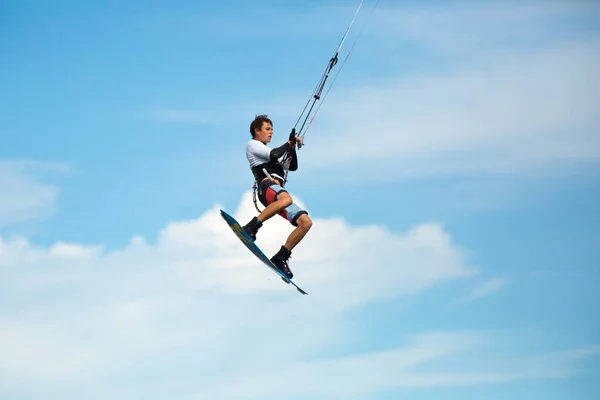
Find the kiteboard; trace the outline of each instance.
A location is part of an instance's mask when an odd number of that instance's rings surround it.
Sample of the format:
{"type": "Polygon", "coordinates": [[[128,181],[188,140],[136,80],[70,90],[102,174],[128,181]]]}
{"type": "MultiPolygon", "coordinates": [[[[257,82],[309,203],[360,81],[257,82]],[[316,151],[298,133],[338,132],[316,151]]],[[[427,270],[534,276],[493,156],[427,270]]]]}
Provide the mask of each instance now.
{"type": "Polygon", "coordinates": [[[301,294],[307,295],[307,293],[281,272],[262,251],[254,242],[250,236],[243,230],[241,226],[234,218],[221,209],[220,212],[222,217],[236,235],[249,250],[268,267],[280,276],[285,283],[292,284],[301,294]]]}

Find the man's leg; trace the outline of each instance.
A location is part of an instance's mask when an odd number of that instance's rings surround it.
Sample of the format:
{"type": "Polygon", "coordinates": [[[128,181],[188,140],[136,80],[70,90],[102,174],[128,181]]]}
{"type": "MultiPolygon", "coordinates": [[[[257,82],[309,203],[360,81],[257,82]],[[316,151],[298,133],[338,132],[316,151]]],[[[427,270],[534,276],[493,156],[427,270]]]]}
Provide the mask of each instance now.
{"type": "Polygon", "coordinates": [[[290,280],[293,276],[293,274],[289,267],[288,259],[290,258],[292,249],[301,241],[312,226],[312,222],[306,211],[300,209],[297,205],[292,203],[285,211],[287,219],[297,228],[288,236],[287,241],[271,259],[271,260],[290,280]]]}
{"type": "Polygon", "coordinates": [[[262,204],[265,205],[265,209],[257,216],[252,219],[249,223],[243,226],[243,230],[254,240],[256,240],[256,234],[265,221],[279,213],[284,215],[286,214],[285,209],[290,206],[293,202],[291,197],[283,188],[276,184],[265,181],[259,185],[259,198],[262,204]]]}
{"type": "Polygon", "coordinates": [[[257,217],[258,221],[262,223],[280,212],[292,204],[293,201],[290,195],[286,192],[281,192],[277,197],[277,199],[266,207],[257,217]]]}
{"type": "Polygon", "coordinates": [[[291,251],[305,236],[312,226],[312,221],[307,214],[303,214],[298,218],[297,222],[298,226],[289,236],[284,246],[291,251]]]}

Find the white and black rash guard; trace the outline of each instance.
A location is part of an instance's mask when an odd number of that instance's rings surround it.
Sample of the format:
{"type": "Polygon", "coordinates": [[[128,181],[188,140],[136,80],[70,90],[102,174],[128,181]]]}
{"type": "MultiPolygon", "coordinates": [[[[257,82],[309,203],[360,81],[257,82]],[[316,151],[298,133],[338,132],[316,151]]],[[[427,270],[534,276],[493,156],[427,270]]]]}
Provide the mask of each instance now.
{"type": "Polygon", "coordinates": [[[284,176],[285,174],[283,166],[278,160],[288,152],[291,154],[291,161],[289,170],[293,171],[297,169],[297,159],[295,149],[287,142],[278,148],[272,149],[264,143],[256,139],[252,139],[247,143],[246,150],[246,155],[253,173],[257,182],[261,182],[266,176],[263,170],[264,169],[273,177],[279,179],[284,185],[285,181],[284,176]]]}

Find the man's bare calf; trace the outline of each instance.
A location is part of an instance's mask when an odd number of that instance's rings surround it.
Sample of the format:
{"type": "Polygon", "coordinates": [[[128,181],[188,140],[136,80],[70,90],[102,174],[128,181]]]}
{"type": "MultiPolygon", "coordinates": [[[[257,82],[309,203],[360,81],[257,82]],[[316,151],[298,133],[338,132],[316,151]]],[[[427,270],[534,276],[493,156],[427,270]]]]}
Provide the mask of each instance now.
{"type": "Polygon", "coordinates": [[[312,226],[312,221],[308,215],[304,214],[299,217],[297,221],[298,226],[289,236],[284,246],[291,251],[304,237],[308,232],[312,226]]]}

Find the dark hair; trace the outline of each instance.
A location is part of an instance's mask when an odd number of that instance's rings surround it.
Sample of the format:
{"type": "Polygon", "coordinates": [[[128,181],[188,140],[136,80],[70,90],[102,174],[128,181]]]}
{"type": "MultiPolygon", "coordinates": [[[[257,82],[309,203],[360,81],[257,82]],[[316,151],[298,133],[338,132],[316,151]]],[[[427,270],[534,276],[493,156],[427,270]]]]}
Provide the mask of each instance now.
{"type": "Polygon", "coordinates": [[[250,125],[250,132],[253,138],[255,137],[255,129],[261,129],[262,126],[264,122],[266,122],[272,125],[273,125],[272,121],[269,119],[267,115],[257,115],[250,125]]]}

